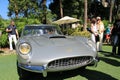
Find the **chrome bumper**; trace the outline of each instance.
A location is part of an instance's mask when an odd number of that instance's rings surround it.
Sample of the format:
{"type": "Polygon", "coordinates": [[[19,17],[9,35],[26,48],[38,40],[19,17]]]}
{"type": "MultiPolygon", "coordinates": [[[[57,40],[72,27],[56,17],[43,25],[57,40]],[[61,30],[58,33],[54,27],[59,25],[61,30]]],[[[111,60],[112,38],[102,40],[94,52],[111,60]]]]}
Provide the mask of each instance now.
{"type": "Polygon", "coordinates": [[[46,66],[36,66],[30,65],[20,64],[19,62],[18,66],[23,69],[33,72],[35,72],[42,73],[44,77],[47,77],[47,73],[46,66]]]}
{"type": "MultiPolygon", "coordinates": [[[[43,66],[31,65],[22,64],[18,63],[18,66],[23,69],[33,72],[42,73],[43,75],[43,77],[47,77],[47,66],[45,65],[43,66]]],[[[99,60],[98,58],[94,58],[91,64],[86,65],[88,66],[92,66],[96,67],[99,60]]],[[[81,67],[80,65],[79,67],[81,67]]]]}

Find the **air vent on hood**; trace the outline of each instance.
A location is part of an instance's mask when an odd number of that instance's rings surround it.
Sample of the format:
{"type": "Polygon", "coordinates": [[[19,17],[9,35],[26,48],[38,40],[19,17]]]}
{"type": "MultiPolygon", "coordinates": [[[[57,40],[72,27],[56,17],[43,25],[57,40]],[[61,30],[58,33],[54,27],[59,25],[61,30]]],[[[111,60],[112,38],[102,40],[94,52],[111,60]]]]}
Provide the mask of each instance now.
{"type": "Polygon", "coordinates": [[[67,38],[64,36],[50,36],[52,37],[48,37],[51,38],[67,38]]]}

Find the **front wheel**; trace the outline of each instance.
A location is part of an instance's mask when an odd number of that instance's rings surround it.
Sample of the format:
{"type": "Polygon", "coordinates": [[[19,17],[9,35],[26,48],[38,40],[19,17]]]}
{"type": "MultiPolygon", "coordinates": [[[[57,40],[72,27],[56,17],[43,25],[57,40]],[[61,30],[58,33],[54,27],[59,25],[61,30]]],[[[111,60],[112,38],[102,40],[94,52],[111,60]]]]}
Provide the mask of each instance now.
{"type": "Polygon", "coordinates": [[[27,80],[30,76],[31,78],[32,72],[28,71],[23,69],[18,66],[18,61],[17,63],[17,72],[20,80],[26,79],[27,77],[27,80]]]}

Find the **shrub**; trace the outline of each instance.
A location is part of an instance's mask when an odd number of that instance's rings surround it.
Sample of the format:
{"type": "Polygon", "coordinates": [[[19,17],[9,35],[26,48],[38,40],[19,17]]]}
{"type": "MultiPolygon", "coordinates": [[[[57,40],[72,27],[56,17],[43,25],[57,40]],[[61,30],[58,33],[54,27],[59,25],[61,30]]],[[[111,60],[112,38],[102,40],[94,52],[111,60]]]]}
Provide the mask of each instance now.
{"type": "Polygon", "coordinates": [[[87,31],[80,31],[82,32],[78,31],[80,32],[75,32],[70,35],[75,36],[79,36],[90,37],[91,33],[87,31]]]}
{"type": "Polygon", "coordinates": [[[109,22],[108,20],[103,20],[103,21],[105,28],[108,26],[109,22]]]}
{"type": "Polygon", "coordinates": [[[8,46],[8,39],[7,34],[2,34],[0,38],[0,47],[4,47],[8,46]]]}

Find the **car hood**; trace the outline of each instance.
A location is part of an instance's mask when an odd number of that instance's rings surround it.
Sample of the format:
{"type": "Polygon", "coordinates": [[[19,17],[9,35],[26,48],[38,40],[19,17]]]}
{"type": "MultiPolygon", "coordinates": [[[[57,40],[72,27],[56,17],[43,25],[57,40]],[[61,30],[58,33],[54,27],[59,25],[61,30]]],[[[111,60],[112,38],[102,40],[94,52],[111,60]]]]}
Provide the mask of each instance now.
{"type": "Polygon", "coordinates": [[[56,59],[64,58],[68,57],[83,56],[90,56],[88,55],[96,56],[96,53],[89,48],[88,45],[87,45],[85,40],[79,40],[73,37],[62,37],[64,36],[60,37],[61,36],[54,37],[56,36],[52,37],[44,36],[39,37],[35,36],[37,37],[27,37],[23,39],[28,42],[32,47],[32,49],[30,61],[32,61],[31,63],[37,64],[44,62],[42,63],[46,63],[56,59]]]}
{"type": "MultiPolygon", "coordinates": [[[[79,48],[80,49],[81,48],[83,50],[87,48],[84,48],[88,46],[85,46],[87,42],[87,40],[85,41],[78,40],[74,37],[70,37],[58,36],[44,36],[38,37],[40,36],[36,36],[34,37],[26,37],[24,38],[25,42],[29,43],[32,47],[33,50],[36,49],[36,48],[41,50],[42,47],[44,49],[42,50],[49,49],[54,49],[55,51],[55,48],[59,48],[60,49],[61,48],[65,48],[65,47],[69,48],[73,48],[74,49],[79,48]]],[[[63,50],[65,49],[61,49],[63,50]]]]}

